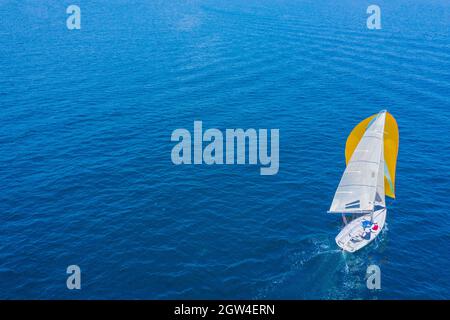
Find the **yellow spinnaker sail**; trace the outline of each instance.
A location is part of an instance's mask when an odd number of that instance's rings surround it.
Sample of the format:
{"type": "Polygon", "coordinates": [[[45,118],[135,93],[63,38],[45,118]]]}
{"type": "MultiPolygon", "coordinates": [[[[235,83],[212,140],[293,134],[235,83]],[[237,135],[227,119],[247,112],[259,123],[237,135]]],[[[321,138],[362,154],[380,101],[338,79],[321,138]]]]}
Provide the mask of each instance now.
{"type": "MultiPolygon", "coordinates": [[[[386,117],[384,133],[384,154],[386,167],[385,170],[385,194],[391,198],[395,198],[395,180],[397,156],[398,155],[399,139],[398,125],[395,119],[390,113],[386,112],[386,117]]],[[[371,121],[373,120],[376,115],[373,115],[361,121],[357,126],[356,125],[348,137],[346,143],[345,155],[346,159],[346,163],[347,165],[354,151],[371,121]]]]}

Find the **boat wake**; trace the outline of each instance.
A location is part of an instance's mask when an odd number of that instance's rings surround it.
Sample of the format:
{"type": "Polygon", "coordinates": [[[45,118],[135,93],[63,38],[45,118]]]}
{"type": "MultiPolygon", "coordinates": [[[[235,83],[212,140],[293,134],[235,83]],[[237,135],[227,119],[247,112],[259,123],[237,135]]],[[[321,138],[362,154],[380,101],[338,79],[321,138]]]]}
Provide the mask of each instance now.
{"type": "Polygon", "coordinates": [[[387,227],[380,234],[374,242],[369,246],[370,250],[361,250],[356,253],[349,253],[337,247],[333,238],[325,237],[327,236],[305,239],[296,246],[300,248],[310,248],[309,250],[295,251],[289,256],[290,262],[290,269],[274,278],[269,284],[258,292],[254,299],[368,299],[372,298],[366,287],[366,270],[369,265],[378,263],[379,253],[383,251],[387,227]]]}

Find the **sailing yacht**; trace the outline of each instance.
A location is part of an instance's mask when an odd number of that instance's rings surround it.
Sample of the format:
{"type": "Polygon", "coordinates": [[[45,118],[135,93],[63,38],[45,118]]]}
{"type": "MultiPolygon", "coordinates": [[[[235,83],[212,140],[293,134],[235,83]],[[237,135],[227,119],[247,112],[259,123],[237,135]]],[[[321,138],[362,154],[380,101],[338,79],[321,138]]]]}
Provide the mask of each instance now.
{"type": "Polygon", "coordinates": [[[335,239],[338,246],[347,252],[354,252],[364,247],[376,238],[385,225],[387,209],[385,195],[395,199],[395,174],[399,140],[398,126],[393,116],[385,110],[365,119],[354,128],[347,139],[345,152],[347,165],[328,212],[341,214],[344,222],[344,227],[335,239]]]}

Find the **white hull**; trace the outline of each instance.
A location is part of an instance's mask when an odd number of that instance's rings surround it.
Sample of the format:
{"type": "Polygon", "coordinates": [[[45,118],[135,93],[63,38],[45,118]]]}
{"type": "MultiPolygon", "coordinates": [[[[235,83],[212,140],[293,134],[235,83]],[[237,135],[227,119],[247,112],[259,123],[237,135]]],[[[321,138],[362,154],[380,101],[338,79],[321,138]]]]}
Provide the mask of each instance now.
{"type": "Polygon", "coordinates": [[[376,238],[383,228],[385,223],[387,209],[383,208],[383,209],[376,211],[372,214],[367,214],[357,218],[348,223],[335,238],[336,244],[344,250],[350,252],[354,252],[362,248],[371,242],[376,238]],[[364,219],[366,221],[370,221],[378,226],[375,231],[373,227],[364,229],[363,224],[364,219]]]}

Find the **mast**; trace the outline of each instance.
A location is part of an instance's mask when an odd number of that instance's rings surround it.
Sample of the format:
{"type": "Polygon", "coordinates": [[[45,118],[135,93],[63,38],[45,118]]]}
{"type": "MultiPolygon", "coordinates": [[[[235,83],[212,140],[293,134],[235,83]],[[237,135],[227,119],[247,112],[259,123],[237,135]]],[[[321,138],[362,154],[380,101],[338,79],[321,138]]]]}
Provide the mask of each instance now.
{"type": "Polygon", "coordinates": [[[384,208],[386,207],[385,200],[385,186],[384,184],[385,180],[384,181],[385,172],[387,169],[384,157],[384,140],[383,138],[381,148],[380,161],[378,169],[378,174],[376,191],[374,201],[374,209],[384,208]]]}

